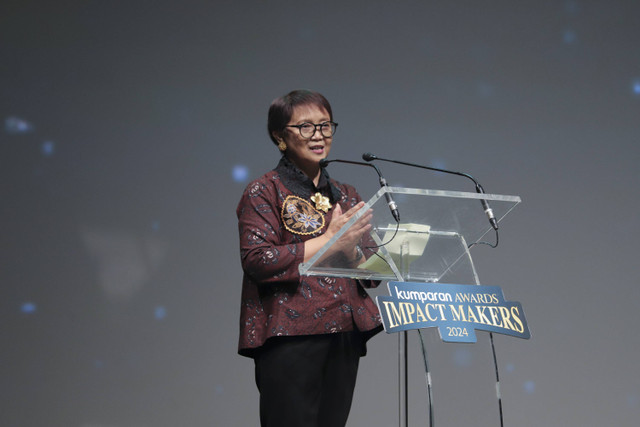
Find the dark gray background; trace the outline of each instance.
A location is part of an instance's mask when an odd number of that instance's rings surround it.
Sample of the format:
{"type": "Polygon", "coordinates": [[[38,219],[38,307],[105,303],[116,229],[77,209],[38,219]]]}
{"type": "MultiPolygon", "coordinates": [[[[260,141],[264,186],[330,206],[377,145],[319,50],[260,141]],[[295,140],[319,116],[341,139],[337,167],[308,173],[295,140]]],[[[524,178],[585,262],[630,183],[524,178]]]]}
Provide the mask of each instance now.
{"type": "MultiPolygon", "coordinates": [[[[363,151],[472,173],[490,193],[520,195],[524,202],[502,223],[499,249],[478,248],[475,259],[482,282],[503,287],[507,299],[522,302],[532,333],[531,341],[496,336],[506,426],[636,426],[640,413],[639,325],[638,187],[640,88],[640,3],[636,1],[256,1],[177,2],[157,1],[4,1],[0,7],[0,203],[0,401],[2,426],[246,426],[259,424],[252,361],[236,355],[241,273],[236,232],[235,207],[247,182],[275,166],[279,154],[266,135],[266,112],[272,99],[298,87],[319,90],[331,101],[339,127],[330,157],[357,160],[363,151]]],[[[373,339],[362,365],[349,426],[392,425],[397,421],[395,337],[382,334],[373,339]]],[[[391,185],[473,191],[465,180],[381,164],[391,185]]],[[[354,184],[366,199],[377,189],[372,172],[339,165],[331,168],[333,177],[354,184]]],[[[486,389],[491,405],[478,409],[470,399],[446,399],[441,409],[466,414],[472,424],[477,411],[496,412],[493,388],[486,389]]],[[[416,384],[412,402],[412,425],[425,425],[424,394],[416,384]]],[[[461,372],[475,362],[464,344],[451,350],[461,372]]]]}

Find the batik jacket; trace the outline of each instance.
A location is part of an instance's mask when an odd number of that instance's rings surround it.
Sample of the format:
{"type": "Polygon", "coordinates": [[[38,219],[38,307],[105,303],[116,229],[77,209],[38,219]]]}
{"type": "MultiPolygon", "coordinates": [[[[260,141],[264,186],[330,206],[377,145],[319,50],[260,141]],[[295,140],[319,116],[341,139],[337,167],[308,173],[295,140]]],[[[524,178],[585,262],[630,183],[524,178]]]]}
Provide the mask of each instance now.
{"type": "Polygon", "coordinates": [[[331,220],[334,209],[330,208],[326,214],[311,198],[318,192],[329,199],[332,207],[339,203],[344,213],[361,200],[354,187],[332,180],[324,170],[320,178],[318,187],[284,156],[277,167],[248,185],[237,208],[240,242],[240,252],[243,271],[240,324],[239,354],[251,357],[270,337],[323,334],[360,330],[365,340],[381,330],[381,320],[376,306],[363,288],[378,285],[374,282],[330,277],[300,276],[297,266],[303,262],[305,241],[323,234],[331,220]]]}

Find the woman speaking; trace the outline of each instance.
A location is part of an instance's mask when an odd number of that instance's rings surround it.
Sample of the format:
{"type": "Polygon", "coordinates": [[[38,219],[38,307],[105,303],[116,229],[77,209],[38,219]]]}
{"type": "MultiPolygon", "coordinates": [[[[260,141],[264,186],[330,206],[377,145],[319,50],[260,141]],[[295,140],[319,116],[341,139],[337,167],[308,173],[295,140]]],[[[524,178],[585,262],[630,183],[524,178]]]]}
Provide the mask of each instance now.
{"type": "MultiPolygon", "coordinates": [[[[260,419],[262,427],[322,427],[345,426],[349,414],[360,356],[366,355],[366,341],[382,329],[378,309],[362,287],[376,286],[374,282],[341,278],[300,276],[297,265],[312,258],[364,204],[353,187],[333,180],[319,162],[328,156],[337,127],[328,101],[319,92],[296,90],[273,101],[268,112],[268,134],[282,155],[277,167],[248,185],[237,208],[243,278],[240,325],[239,354],[254,358],[256,383],[260,393],[260,419]]],[[[365,213],[323,254],[323,259],[340,259],[340,263],[355,266],[364,261],[361,241],[369,236],[371,213],[365,213]]]]}

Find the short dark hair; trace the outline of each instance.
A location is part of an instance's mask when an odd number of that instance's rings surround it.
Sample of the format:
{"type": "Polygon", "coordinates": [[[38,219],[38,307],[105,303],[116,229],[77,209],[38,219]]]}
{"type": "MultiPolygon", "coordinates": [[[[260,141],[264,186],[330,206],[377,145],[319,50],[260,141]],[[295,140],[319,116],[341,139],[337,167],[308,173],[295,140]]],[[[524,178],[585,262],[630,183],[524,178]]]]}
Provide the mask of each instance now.
{"type": "Polygon", "coordinates": [[[326,110],[329,114],[331,120],[333,121],[333,117],[331,107],[328,101],[324,96],[317,92],[308,90],[294,90],[287,94],[274,100],[271,104],[268,114],[268,130],[269,136],[275,145],[279,144],[272,134],[279,134],[283,132],[293,113],[294,108],[301,105],[313,105],[326,110]]]}

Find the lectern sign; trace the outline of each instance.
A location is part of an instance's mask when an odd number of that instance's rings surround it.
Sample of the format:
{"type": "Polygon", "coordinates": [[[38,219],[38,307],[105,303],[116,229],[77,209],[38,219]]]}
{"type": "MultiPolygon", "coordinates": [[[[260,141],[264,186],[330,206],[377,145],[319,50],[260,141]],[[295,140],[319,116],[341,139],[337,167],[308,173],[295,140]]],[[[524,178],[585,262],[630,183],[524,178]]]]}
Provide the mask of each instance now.
{"type": "Polygon", "coordinates": [[[390,296],[380,296],[376,297],[386,333],[392,333],[407,330],[434,327],[438,328],[441,339],[446,342],[477,342],[475,330],[481,330],[528,339],[530,335],[520,302],[505,301],[501,287],[432,283],[388,282],[390,296]]]}

